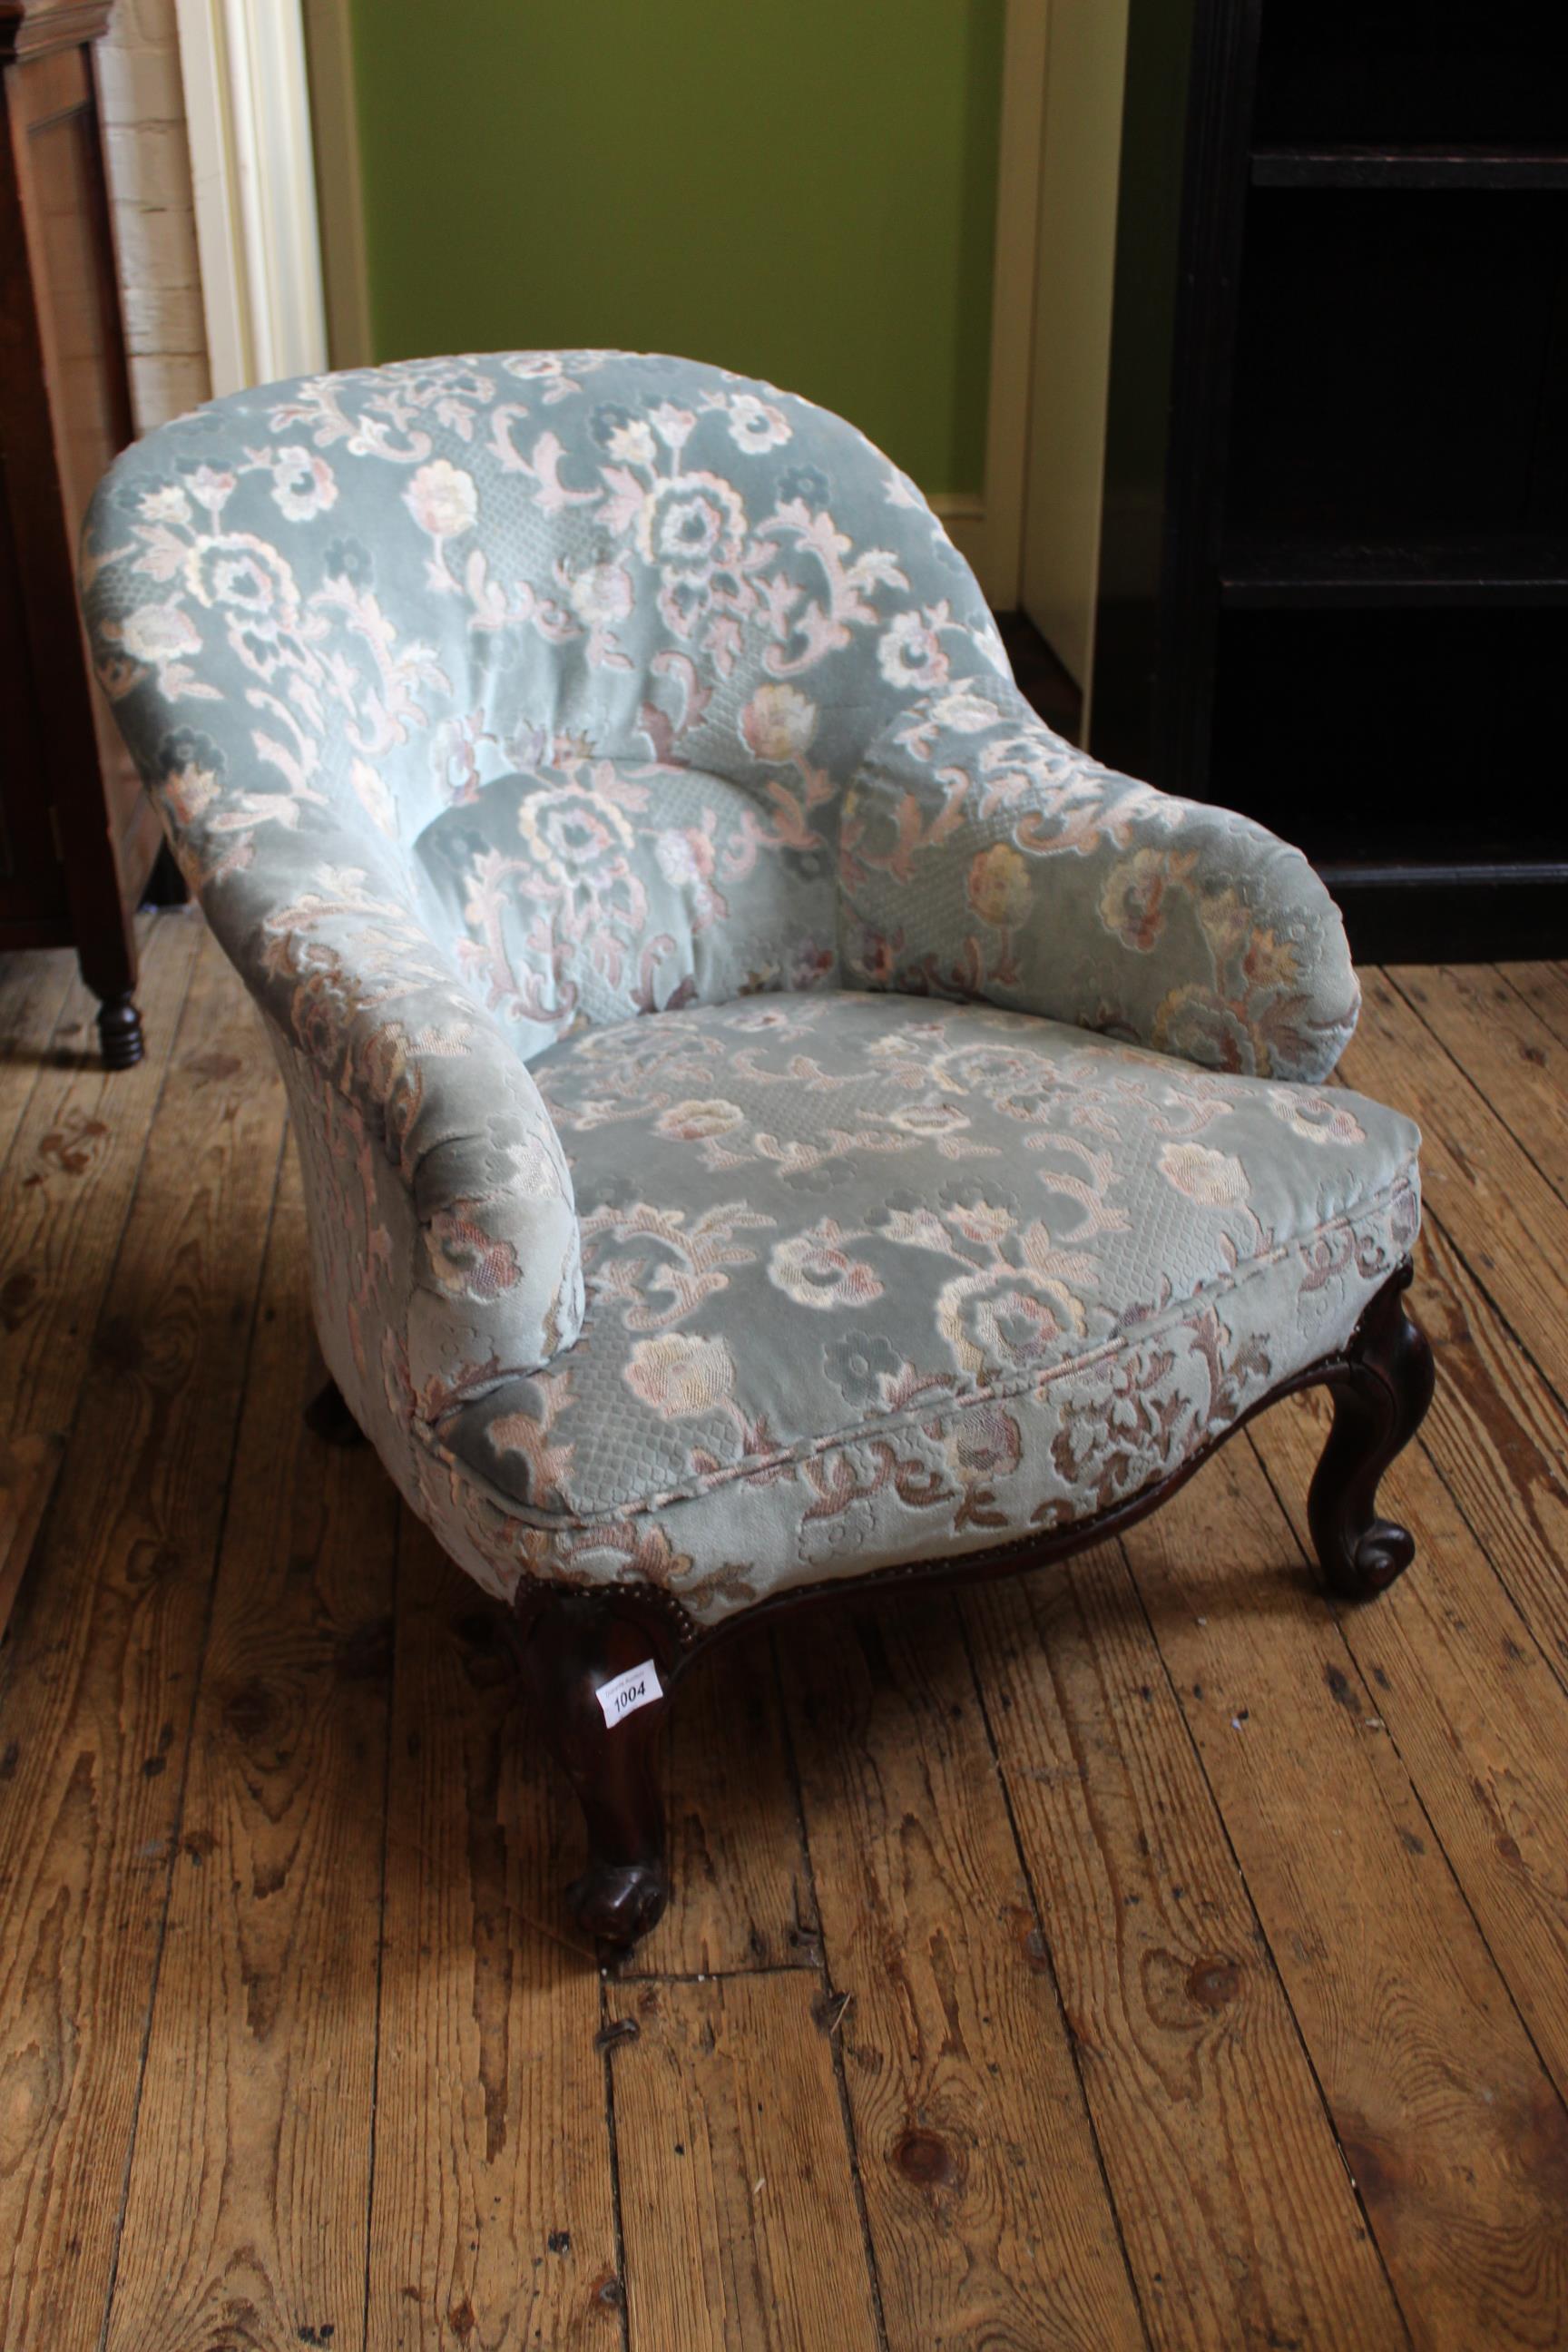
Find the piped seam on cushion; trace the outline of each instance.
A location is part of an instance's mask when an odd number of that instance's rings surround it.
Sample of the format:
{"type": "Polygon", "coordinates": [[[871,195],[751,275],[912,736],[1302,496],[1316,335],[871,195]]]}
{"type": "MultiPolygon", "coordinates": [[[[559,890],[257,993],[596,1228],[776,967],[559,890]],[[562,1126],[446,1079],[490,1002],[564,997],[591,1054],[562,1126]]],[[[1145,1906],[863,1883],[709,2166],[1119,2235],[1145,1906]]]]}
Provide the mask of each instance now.
{"type": "Polygon", "coordinates": [[[770,1478],[800,1463],[910,1428],[939,1429],[993,1404],[1037,1399],[1059,1380],[1093,1370],[1159,1338],[1208,1301],[1239,1293],[1252,1279],[1336,1232],[1353,1230],[1390,1206],[1402,1190],[1414,1190],[1419,1201],[1419,1162],[1413,1156],[1378,1194],[1247,1260],[1244,1268],[1197,1287],[1159,1315],[1121,1328],[1092,1350],[1065,1358],[1043,1372],[982,1389],[923,1411],[917,1405],[847,1429],[837,1428],[766,1454],[743,1456],[693,1486],[674,1487],[596,1511],[546,1510],[509,1494],[441,1440],[432,1422],[416,1415],[411,1427],[431,1454],[450,1473],[471,1483],[503,1515],[542,1531],[607,1527],[681,1503],[696,1500],[738,1480],[770,1478]]]}

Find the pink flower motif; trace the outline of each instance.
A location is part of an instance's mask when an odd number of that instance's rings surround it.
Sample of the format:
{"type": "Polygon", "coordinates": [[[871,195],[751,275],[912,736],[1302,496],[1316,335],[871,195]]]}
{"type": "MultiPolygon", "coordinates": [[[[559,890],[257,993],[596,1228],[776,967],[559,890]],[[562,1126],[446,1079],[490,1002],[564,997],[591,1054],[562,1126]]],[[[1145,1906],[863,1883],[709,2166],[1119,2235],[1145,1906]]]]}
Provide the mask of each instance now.
{"type": "Polygon", "coordinates": [[[479,747],[495,740],[485,731],[482,714],[478,712],[444,720],[433,733],[430,764],[446,798],[455,803],[477,799],[480,784],[479,747]]]}
{"type": "Polygon", "coordinates": [[[960,1474],[966,1481],[989,1480],[1013,1474],[1022,1459],[1022,1440],[1017,1423],[994,1402],[965,1412],[953,1425],[950,1448],[960,1474]]]}
{"type": "Polygon", "coordinates": [[[714,474],[700,471],[671,478],[652,488],[635,515],[637,543],[646,561],[662,567],[667,583],[705,582],[714,566],[737,564],[742,551],[746,524],[744,508],[733,486],[714,474]]]}
{"type": "Polygon", "coordinates": [[[742,738],[756,759],[768,763],[786,764],[805,753],[813,739],[818,716],[816,704],[796,688],[783,682],[759,686],[741,714],[740,726],[742,738]]]}
{"type": "Polygon", "coordinates": [[[192,620],[180,605],[173,604],[146,604],[128,614],[120,626],[121,644],[132,657],[159,670],[184,655],[200,651],[201,638],[192,620]]]}
{"type": "Polygon", "coordinates": [[[700,828],[660,831],[656,839],[655,853],[661,872],[668,883],[678,886],[706,882],[713,874],[715,859],[713,845],[708,834],[700,828]]]}
{"type": "Polygon", "coordinates": [[[949,665],[937,632],[920,613],[910,610],[897,615],[884,633],[878,646],[878,662],[883,677],[897,687],[919,689],[935,688],[947,682],[949,665]]]}
{"type": "Polygon", "coordinates": [[[301,446],[292,445],[277,451],[272,468],[274,499],[287,520],[307,521],[332,507],[338,496],[336,481],[325,460],[301,446]]]}
{"type": "Polygon", "coordinates": [[[805,1233],[774,1245],[768,1265],[769,1278],[797,1304],[826,1311],[868,1302],[882,1295],[883,1286],[871,1265],[850,1257],[845,1244],[863,1236],[843,1232],[832,1217],[825,1217],[805,1233]]]}
{"type": "Polygon", "coordinates": [[[649,412],[649,420],[659,437],[674,452],[679,453],[695,427],[696,420],[694,413],[667,401],[661,403],[649,412]]]}
{"type": "Polygon", "coordinates": [[[521,1274],[511,1244],[489,1234],[471,1213],[474,1202],[457,1202],[451,1209],[436,1212],[425,1228],[426,1247],[433,1270],[443,1289],[455,1296],[489,1304],[514,1287],[521,1274]]]}
{"type": "Polygon", "coordinates": [[[226,469],[219,470],[204,464],[195,468],[186,478],[191,496],[215,514],[226,502],[235,488],[236,478],[232,471],[226,469]]]}
{"type": "Polygon", "coordinates": [[[192,520],[190,504],[183,490],[174,484],[164,484],[142,493],[137,503],[138,515],[144,522],[183,527],[192,520]]]}
{"type": "Polygon", "coordinates": [[[959,1277],[944,1286],[938,1298],[937,1327],[962,1370],[976,1379],[988,1379],[1036,1367],[1049,1356],[1062,1337],[1063,1323],[1051,1299],[1032,1285],[1027,1271],[1005,1266],[959,1277]]]}
{"type": "Polygon", "coordinates": [[[723,1339],[671,1331],[635,1342],[622,1373],[626,1383],[643,1402],[665,1419],[697,1416],[724,1406],[733,1388],[734,1367],[723,1339]]]}
{"type": "Polygon", "coordinates": [[[938,1138],[968,1129],[972,1122],[952,1102],[942,1100],[910,1105],[889,1114],[889,1124],[901,1131],[914,1136],[938,1138]]]}
{"type": "Polygon", "coordinates": [[[662,1113],[656,1123],[656,1133],[668,1139],[700,1141],[727,1135],[743,1123],[744,1115],[739,1106],[721,1098],[688,1099],[673,1105],[662,1113]]]}
{"type": "Polygon", "coordinates": [[[1365,1141],[1365,1129],[1346,1105],[1318,1090],[1305,1087],[1271,1087],[1268,1096],[1269,1108],[1283,1120],[1299,1139],[1316,1144],[1354,1145],[1365,1141]]]}
{"type": "Polygon", "coordinates": [[[298,593],[290,568],[276,548],[254,535],[235,533],[201,541],[190,551],[185,565],[186,583],[203,605],[230,608],[251,631],[264,634],[279,625],[298,606],[298,593]]]}
{"type": "Polygon", "coordinates": [[[1165,1143],[1159,1157],[1160,1171],[1179,1192],[1198,1205],[1214,1208],[1233,1206],[1247,1202],[1250,1188],[1241,1160],[1194,1141],[1165,1143]]]}
{"type": "Polygon", "coordinates": [[[419,467],[405,494],[405,501],[421,528],[438,540],[458,537],[473,527],[478,516],[478,495],[472,477],[443,457],[419,467]]]}
{"type": "Polygon", "coordinates": [[[782,410],[749,393],[734,394],[730,403],[730,430],[731,437],[743,451],[757,455],[786,443],[792,438],[791,428],[782,410]]]}
{"type": "Polygon", "coordinates": [[[623,564],[602,562],[568,576],[566,593],[574,614],[592,630],[603,629],[628,617],[634,608],[635,593],[631,578],[623,564]]]}

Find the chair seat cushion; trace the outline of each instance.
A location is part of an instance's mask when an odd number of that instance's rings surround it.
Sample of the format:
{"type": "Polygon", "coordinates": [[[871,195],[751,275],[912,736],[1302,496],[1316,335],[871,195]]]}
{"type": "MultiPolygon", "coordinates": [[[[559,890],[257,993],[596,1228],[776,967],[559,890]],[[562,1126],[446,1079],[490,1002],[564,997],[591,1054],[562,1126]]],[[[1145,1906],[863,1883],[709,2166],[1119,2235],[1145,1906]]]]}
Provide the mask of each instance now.
{"type": "Polygon", "coordinates": [[[1171,1473],[1281,1381],[1343,1344],[1373,1291],[1409,1252],[1418,1223],[1417,1132],[1406,1118],[1350,1093],[1228,1076],[1033,1016],[891,993],[772,994],[627,1021],[562,1041],[532,1066],[573,1165],[589,1303],[581,1340],[544,1371],[498,1378],[426,1425],[423,1437],[464,1497],[471,1534],[503,1586],[517,1573],[660,1583],[707,1622],[787,1587],[995,1543],[1096,1515],[1171,1473]]]}

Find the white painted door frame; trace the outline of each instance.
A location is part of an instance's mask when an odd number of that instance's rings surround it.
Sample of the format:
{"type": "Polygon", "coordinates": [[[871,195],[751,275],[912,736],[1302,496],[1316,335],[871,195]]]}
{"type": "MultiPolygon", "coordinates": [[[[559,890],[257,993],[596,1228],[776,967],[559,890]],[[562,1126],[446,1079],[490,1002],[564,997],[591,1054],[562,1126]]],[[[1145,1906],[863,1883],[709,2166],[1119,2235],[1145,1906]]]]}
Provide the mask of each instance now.
{"type": "Polygon", "coordinates": [[[311,123],[300,0],[176,0],[205,312],[215,395],[327,366],[327,346],[311,123]]]}
{"type": "Polygon", "coordinates": [[[939,495],[931,500],[957,546],[974,568],[989,603],[997,610],[1016,609],[1020,600],[1047,79],[1050,0],[1005,0],[993,278],[993,297],[984,482],[981,495],[939,495]]]}

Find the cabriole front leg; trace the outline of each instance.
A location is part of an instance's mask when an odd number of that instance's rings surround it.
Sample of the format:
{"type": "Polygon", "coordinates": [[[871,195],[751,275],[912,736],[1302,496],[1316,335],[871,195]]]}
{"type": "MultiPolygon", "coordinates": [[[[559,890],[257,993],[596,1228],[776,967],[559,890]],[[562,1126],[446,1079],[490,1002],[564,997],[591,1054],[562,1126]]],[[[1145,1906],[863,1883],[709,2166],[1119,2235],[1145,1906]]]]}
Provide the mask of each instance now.
{"type": "Polygon", "coordinates": [[[664,1911],[669,1890],[658,1754],[675,1660],[670,1637],[629,1601],[565,1594],[533,1602],[523,1621],[525,1675],[552,1752],[577,1791],[587,1830],[589,1858],[585,1874],[568,1889],[568,1900],[584,1932],[624,1949],[651,1927],[664,1911]]]}
{"type": "Polygon", "coordinates": [[[1409,1564],[1415,1546],[1408,1529],[1376,1515],[1377,1487],[1385,1470],[1419,1427],[1432,1399],[1435,1375],[1431,1349],[1419,1328],[1405,1310],[1402,1296],[1413,1275],[1407,1260],[1372,1300],[1357,1327],[1341,1366],[1327,1377],[1334,1397],[1334,1421],[1310,1491],[1308,1511],[1310,1532],[1326,1580],[1335,1594],[1349,1600],[1367,1599],[1385,1590],[1409,1564]]]}

